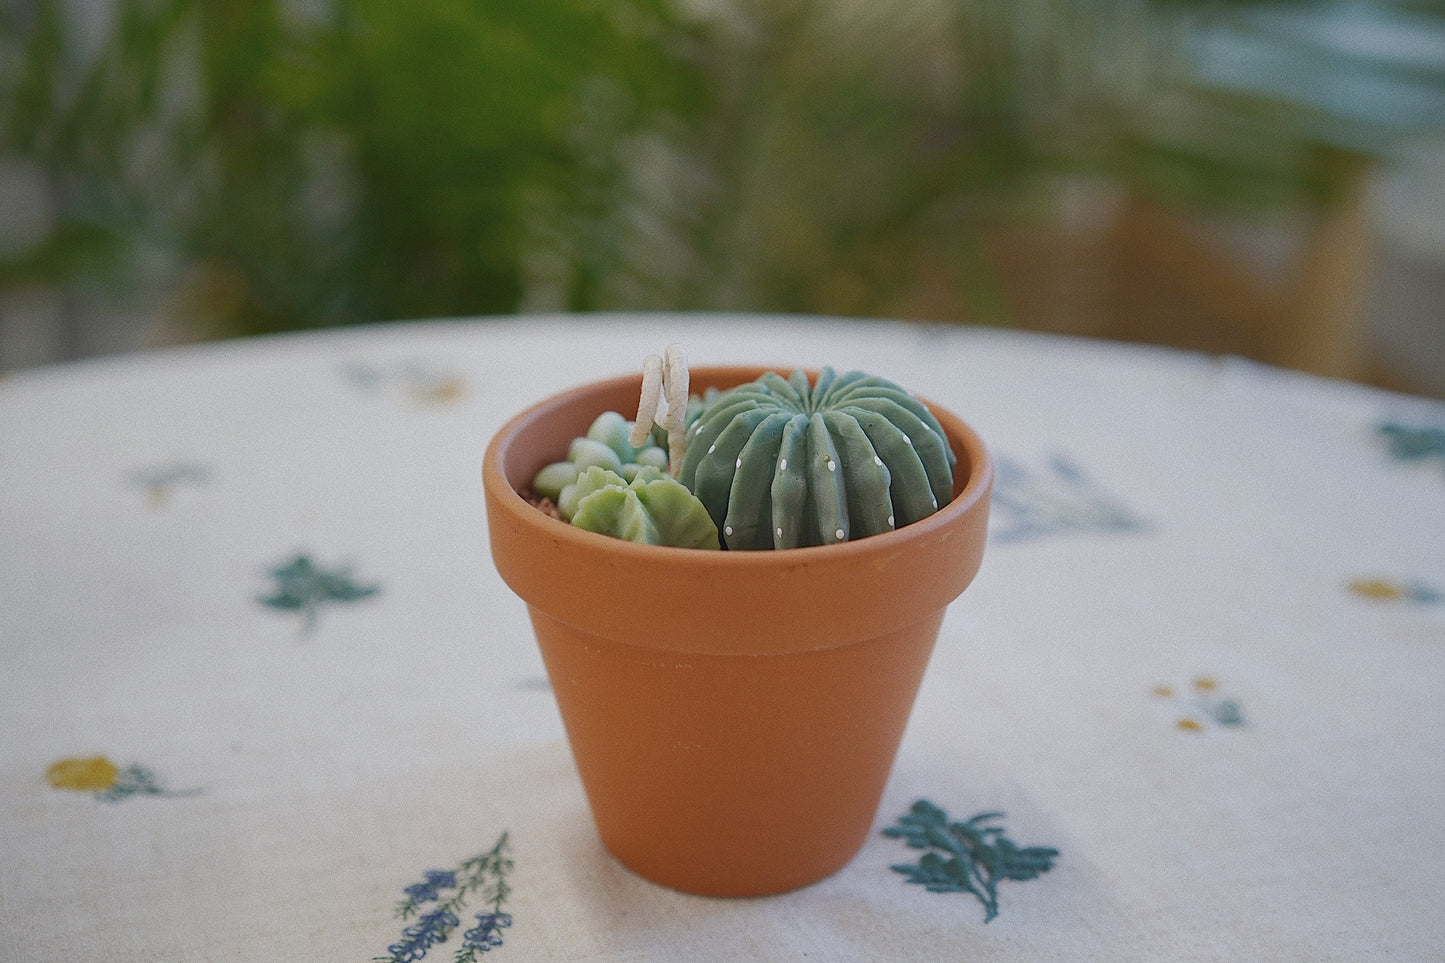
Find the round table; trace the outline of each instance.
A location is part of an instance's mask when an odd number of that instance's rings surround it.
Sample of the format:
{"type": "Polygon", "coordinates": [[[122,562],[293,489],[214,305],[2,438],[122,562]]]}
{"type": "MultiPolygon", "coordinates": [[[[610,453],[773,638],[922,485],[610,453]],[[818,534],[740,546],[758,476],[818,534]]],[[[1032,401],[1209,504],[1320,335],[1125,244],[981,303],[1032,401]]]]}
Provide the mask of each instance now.
{"type": "Polygon", "coordinates": [[[996,330],[817,318],[662,314],[521,317],[400,324],[228,342],[22,371],[0,383],[0,960],[474,959],[487,950],[515,960],[1417,960],[1445,958],[1439,889],[1445,873],[1445,405],[1224,358],[996,330]],[[843,872],[799,892],[756,900],[705,899],[656,887],[617,865],[598,843],[522,603],[499,580],[489,554],[479,468],[486,441],[519,408],[569,385],[630,371],[673,342],[694,362],[867,369],[958,412],[985,437],[999,469],[983,571],[949,611],[869,841],[843,872]],[[954,841],[952,851],[883,832],[911,814],[954,841]],[[1031,854],[1034,873],[1003,857],[1031,854]]]}

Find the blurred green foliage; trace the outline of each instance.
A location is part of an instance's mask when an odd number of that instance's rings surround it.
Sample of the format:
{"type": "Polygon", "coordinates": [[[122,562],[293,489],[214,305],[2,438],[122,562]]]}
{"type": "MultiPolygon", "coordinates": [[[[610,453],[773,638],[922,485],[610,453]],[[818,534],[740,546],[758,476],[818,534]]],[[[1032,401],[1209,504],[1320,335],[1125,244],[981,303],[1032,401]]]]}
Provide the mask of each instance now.
{"type": "Polygon", "coordinates": [[[116,0],[113,25],[94,55],[76,40],[59,0],[39,0],[24,24],[12,13],[4,65],[3,152],[39,165],[56,227],[42,242],[0,264],[0,283],[11,286],[43,280],[120,283],[156,261],[193,295],[189,306],[217,333],[266,331],[378,319],[508,311],[517,307],[523,289],[529,233],[564,215],[596,241],[565,279],[570,303],[588,304],[593,276],[611,270],[605,227],[618,178],[615,142],[669,114],[698,112],[699,80],[660,39],[686,39],[660,0],[638,0],[612,10],[581,0],[524,5],[504,0],[416,0],[403,6],[376,0],[336,0],[311,17],[274,0],[116,0]]]}
{"type": "MultiPolygon", "coordinates": [[[[1059,175],[1108,178],[1173,202],[1259,210],[1329,197],[1334,151],[1367,152],[1383,141],[1372,121],[1313,98],[1307,74],[1271,86],[1216,71],[1220,37],[1260,35],[1259,4],[1170,0],[918,0],[902,4],[809,0],[547,0],[413,0],[405,5],[373,0],[114,0],[107,25],[89,45],[63,0],[0,4],[0,157],[29,169],[49,219],[42,237],[0,256],[0,292],[32,284],[117,291],[148,283],[174,293],[175,311],[204,334],[248,333],[369,321],[536,310],[697,309],[866,312],[894,302],[922,260],[940,263],[974,294],[973,320],[998,318],[982,244],[989,225],[1033,212],[1059,175]]],[[[1368,77],[1409,81],[1438,95],[1441,70],[1386,58],[1367,64],[1368,77]]],[[[1445,17],[1430,5],[1379,1],[1380,8],[1438,26],[1445,17]]],[[[1338,15],[1339,3],[1301,1],[1262,7],[1338,15]]]]}

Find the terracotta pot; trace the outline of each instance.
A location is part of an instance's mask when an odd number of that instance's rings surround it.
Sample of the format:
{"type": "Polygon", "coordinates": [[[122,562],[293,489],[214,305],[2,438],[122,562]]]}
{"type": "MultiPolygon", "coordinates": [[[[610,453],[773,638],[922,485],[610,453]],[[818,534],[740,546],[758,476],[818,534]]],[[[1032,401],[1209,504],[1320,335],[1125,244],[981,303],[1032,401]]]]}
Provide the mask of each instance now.
{"type": "MultiPolygon", "coordinates": [[[[683,891],[718,896],[762,895],[797,888],[837,872],[858,852],[868,833],[947,604],[963,591],[978,570],[984,547],[993,466],[979,437],[957,417],[933,406],[958,456],[954,499],[938,513],[896,531],[828,547],[727,552],[645,546],[588,532],[544,515],[519,496],[539,468],[553,460],[604,410],[635,411],[641,378],[629,376],[583,386],[545,400],[510,420],[488,446],[483,467],[491,549],[502,579],[525,600],[600,837],[613,856],[645,878],[683,891]]],[[[691,371],[692,390],[750,382],[765,368],[704,368],[691,371]]]]}

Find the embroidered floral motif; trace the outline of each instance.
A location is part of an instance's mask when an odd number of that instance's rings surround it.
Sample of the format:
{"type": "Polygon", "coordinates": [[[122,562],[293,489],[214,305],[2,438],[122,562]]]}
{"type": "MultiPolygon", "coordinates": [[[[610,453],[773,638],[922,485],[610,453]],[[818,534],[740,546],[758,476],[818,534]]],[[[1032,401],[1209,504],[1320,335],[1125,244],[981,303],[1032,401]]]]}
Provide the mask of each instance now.
{"type": "Polygon", "coordinates": [[[440,890],[455,888],[457,885],[456,872],[432,870],[426,873],[423,882],[407,886],[404,891],[411,902],[418,904],[438,900],[440,890]]]}
{"type": "Polygon", "coordinates": [[[1402,582],[1388,579],[1372,578],[1360,578],[1351,581],[1347,586],[1350,592],[1360,598],[1378,602],[1400,602],[1419,605],[1433,605],[1445,602],[1445,592],[1418,581],[1402,582]]]}
{"type": "Polygon", "coordinates": [[[302,634],[308,634],[314,630],[322,605],[332,602],[351,602],[376,594],[380,587],[373,585],[361,585],[353,581],[348,566],[327,571],[315,565],[307,555],[301,554],[285,564],[272,568],[269,572],[276,582],[276,590],[273,594],[256,597],[259,602],[277,610],[302,612],[303,617],[302,634]]]}
{"type": "Polygon", "coordinates": [[[1043,472],[1031,471],[1018,463],[1004,458],[996,459],[995,484],[991,498],[990,537],[997,542],[1015,542],[1080,531],[1111,532],[1134,532],[1144,529],[1146,524],[1089,479],[1080,468],[1064,456],[1055,455],[1043,472]]]}
{"type": "Polygon", "coordinates": [[[1211,727],[1237,728],[1246,725],[1241,706],[1236,699],[1221,694],[1218,682],[1213,676],[1198,676],[1191,682],[1186,694],[1182,694],[1172,686],[1165,684],[1156,685],[1152,692],[1159,699],[1182,702],[1185,711],[1176,721],[1175,726],[1182,731],[1193,732],[1202,732],[1211,727]]]}
{"type": "Polygon", "coordinates": [[[181,485],[205,485],[210,479],[209,471],[203,466],[192,463],[179,462],[165,465],[152,466],[134,470],[127,475],[127,484],[145,490],[151,509],[160,509],[166,505],[173,490],[181,485]]]}
{"type": "Polygon", "coordinates": [[[377,956],[374,960],[401,963],[423,959],[431,948],[446,942],[461,922],[460,916],[470,898],[476,897],[480,903],[490,906],[491,911],[474,913],[476,924],[465,931],[454,957],[454,963],[475,963],[477,956],[503,944],[500,931],[512,926],[512,917],[501,910],[511,892],[506,878],[514,863],[506,854],[509,835],[504,832],[490,851],[462,861],[455,869],[426,871],[422,881],[403,888],[407,898],[397,905],[396,914],[403,921],[415,919],[415,923],[404,928],[399,941],[390,945],[385,956],[377,956]]]}
{"type": "Polygon", "coordinates": [[[502,945],[503,939],[498,930],[512,926],[512,919],[509,914],[501,913],[476,913],[477,925],[464,933],[462,946],[463,950],[474,950],[478,952],[486,952],[495,947],[502,945]]]}
{"type": "Polygon", "coordinates": [[[1411,426],[1393,422],[1385,422],[1376,427],[1376,436],[1384,445],[1389,456],[1400,462],[1421,462],[1431,459],[1439,460],[1445,467],[1445,427],[1437,425],[1423,425],[1411,426]]]}
{"type": "Polygon", "coordinates": [[[455,372],[438,372],[414,362],[407,362],[388,369],[360,363],[352,363],[342,366],[343,377],[362,391],[375,392],[393,386],[412,402],[424,406],[440,406],[457,402],[466,395],[467,379],[463,374],[455,372]]]}
{"type": "Polygon", "coordinates": [[[930,892],[945,893],[963,892],[973,894],[985,907],[985,923],[992,921],[998,914],[997,884],[1002,880],[1030,881],[1052,868],[1059,851],[1049,847],[1019,847],[1004,835],[1004,828],[986,824],[1005,817],[1001,812],[983,812],[964,822],[949,823],[946,812],[927,800],[918,800],[912,807],[910,813],[899,818],[896,825],[883,830],[883,835],[905,840],[909,847],[926,851],[916,864],[893,864],[890,869],[908,877],[907,882],[922,885],[930,892]]]}
{"type": "Polygon", "coordinates": [[[122,769],[103,756],[63,758],[52,765],[46,771],[46,780],[53,788],[92,793],[99,799],[106,802],[116,802],[134,795],[149,795],[175,798],[196,795],[200,790],[171,791],[163,787],[151,770],[136,764],[122,769]]]}

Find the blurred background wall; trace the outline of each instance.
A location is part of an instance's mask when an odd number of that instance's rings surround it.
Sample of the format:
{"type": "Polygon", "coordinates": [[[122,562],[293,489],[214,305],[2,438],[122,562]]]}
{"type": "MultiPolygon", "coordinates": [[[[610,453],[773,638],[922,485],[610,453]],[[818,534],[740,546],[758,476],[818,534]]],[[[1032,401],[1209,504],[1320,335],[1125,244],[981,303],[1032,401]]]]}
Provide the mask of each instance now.
{"type": "Polygon", "coordinates": [[[554,310],[758,310],[877,316],[1006,326],[1179,345],[1445,396],[1445,5],[1436,0],[736,0],[286,0],[0,0],[0,369],[193,340],[375,321],[554,310]]]}

